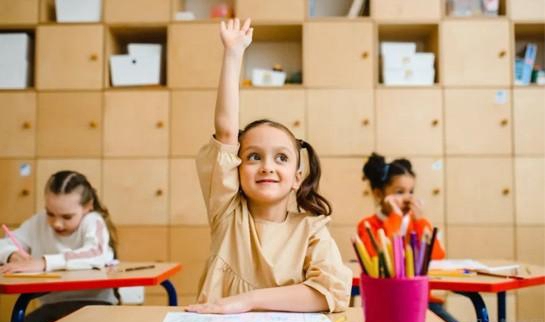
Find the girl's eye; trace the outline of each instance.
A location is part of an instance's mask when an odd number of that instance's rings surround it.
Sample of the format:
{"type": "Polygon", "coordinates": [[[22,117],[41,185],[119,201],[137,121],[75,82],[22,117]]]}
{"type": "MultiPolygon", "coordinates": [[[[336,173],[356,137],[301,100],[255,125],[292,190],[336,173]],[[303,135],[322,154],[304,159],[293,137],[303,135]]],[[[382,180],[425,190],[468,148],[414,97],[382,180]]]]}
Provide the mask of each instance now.
{"type": "Polygon", "coordinates": [[[288,160],[288,159],[287,155],[283,154],[278,154],[276,157],[277,160],[283,162],[287,162],[288,160]]]}
{"type": "Polygon", "coordinates": [[[72,216],[63,216],[61,217],[65,220],[69,220],[72,219],[72,216]]]}
{"type": "Polygon", "coordinates": [[[49,217],[53,217],[53,214],[48,212],[45,214],[49,217]]]}
{"type": "Polygon", "coordinates": [[[256,161],[260,160],[260,158],[258,154],[256,153],[250,153],[247,157],[248,160],[251,161],[256,161]]]}

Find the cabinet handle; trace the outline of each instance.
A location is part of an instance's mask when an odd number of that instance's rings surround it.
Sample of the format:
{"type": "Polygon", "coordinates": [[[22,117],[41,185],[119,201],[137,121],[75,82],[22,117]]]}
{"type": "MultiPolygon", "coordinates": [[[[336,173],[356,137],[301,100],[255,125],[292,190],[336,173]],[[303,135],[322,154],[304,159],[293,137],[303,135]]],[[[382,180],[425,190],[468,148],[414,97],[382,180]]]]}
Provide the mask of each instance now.
{"type": "Polygon", "coordinates": [[[156,196],[159,197],[163,195],[163,190],[161,189],[157,189],[155,193],[156,196]]]}
{"type": "Polygon", "coordinates": [[[91,54],[89,57],[90,61],[94,61],[93,62],[98,60],[98,55],[96,54],[91,54]]]}
{"type": "Polygon", "coordinates": [[[97,126],[97,122],[93,121],[90,121],[89,124],[89,128],[94,129],[96,129],[98,125],[97,126]]]}
{"type": "Polygon", "coordinates": [[[510,190],[509,188],[505,188],[502,190],[502,194],[505,196],[509,195],[510,194],[510,190]]]}
{"type": "Polygon", "coordinates": [[[500,125],[503,127],[507,126],[509,123],[507,119],[503,119],[500,121],[500,125]]]}
{"type": "Polygon", "coordinates": [[[439,120],[437,119],[433,119],[431,123],[432,127],[434,127],[438,126],[439,122],[439,120]]]}
{"type": "Polygon", "coordinates": [[[435,196],[439,195],[441,191],[439,188],[435,188],[432,190],[432,194],[435,196]]]}
{"type": "Polygon", "coordinates": [[[156,128],[160,129],[163,128],[164,128],[164,122],[162,121],[158,121],[156,124],[156,128]]]}
{"type": "Polygon", "coordinates": [[[505,51],[507,50],[501,50],[498,54],[499,58],[501,58],[505,57],[507,52],[505,51]]]}
{"type": "Polygon", "coordinates": [[[22,127],[24,129],[31,129],[32,127],[31,123],[27,121],[25,122],[23,122],[22,127]]]}
{"type": "Polygon", "coordinates": [[[365,118],[366,119],[363,119],[361,123],[363,124],[361,125],[365,127],[368,126],[370,122],[369,119],[365,118]]]}
{"type": "Polygon", "coordinates": [[[20,194],[21,194],[21,196],[25,197],[30,195],[30,191],[26,189],[23,189],[20,194]]]}
{"type": "Polygon", "coordinates": [[[301,122],[298,120],[297,120],[293,122],[293,127],[295,128],[299,128],[301,126],[301,122]]]}
{"type": "Polygon", "coordinates": [[[363,59],[367,59],[369,55],[368,51],[364,51],[361,56],[363,59]]]}

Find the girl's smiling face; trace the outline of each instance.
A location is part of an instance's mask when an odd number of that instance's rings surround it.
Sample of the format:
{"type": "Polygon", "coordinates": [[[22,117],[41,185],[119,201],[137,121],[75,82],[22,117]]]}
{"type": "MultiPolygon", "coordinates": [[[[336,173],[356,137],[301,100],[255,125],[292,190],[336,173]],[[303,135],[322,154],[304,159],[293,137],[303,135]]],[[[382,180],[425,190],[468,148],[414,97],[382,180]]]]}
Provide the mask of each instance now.
{"type": "Polygon", "coordinates": [[[286,133],[280,129],[266,124],[262,124],[247,131],[242,138],[239,155],[242,161],[239,170],[240,183],[242,189],[249,201],[260,205],[275,204],[283,201],[287,201],[290,191],[298,189],[301,183],[301,173],[298,169],[298,153],[296,150],[294,140],[286,133]]]}
{"type": "Polygon", "coordinates": [[[50,192],[46,192],[45,197],[45,206],[48,223],[55,233],[61,236],[68,236],[75,232],[79,226],[84,215],[90,211],[92,207],[92,202],[84,206],[80,205],[81,198],[81,194],[76,191],[66,194],[55,194],[50,192]]]}

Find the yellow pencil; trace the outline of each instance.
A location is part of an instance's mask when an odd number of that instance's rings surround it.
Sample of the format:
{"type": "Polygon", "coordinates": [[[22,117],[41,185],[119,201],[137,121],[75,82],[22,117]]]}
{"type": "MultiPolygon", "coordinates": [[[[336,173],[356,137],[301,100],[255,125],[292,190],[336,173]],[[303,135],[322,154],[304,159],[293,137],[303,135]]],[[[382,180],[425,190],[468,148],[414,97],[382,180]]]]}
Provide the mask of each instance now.
{"type": "Polygon", "coordinates": [[[391,259],[390,258],[391,254],[390,249],[388,246],[388,240],[383,229],[379,229],[378,232],[381,245],[384,255],[386,264],[386,268],[388,271],[388,275],[392,277],[394,277],[392,269],[393,268],[391,259]]]}
{"type": "Polygon", "coordinates": [[[340,317],[333,321],[336,322],[343,322],[347,321],[347,319],[346,315],[344,315],[340,317]]]}
{"type": "Polygon", "coordinates": [[[405,265],[406,275],[409,279],[410,278],[414,277],[414,258],[411,246],[408,243],[405,248],[405,265]]]}
{"type": "Polygon", "coordinates": [[[373,277],[378,278],[379,276],[379,260],[378,256],[374,256],[371,258],[372,266],[373,277]]]}
{"type": "Polygon", "coordinates": [[[61,276],[60,274],[52,273],[7,273],[3,274],[3,277],[8,278],[60,278],[61,276]]]}
{"type": "Polygon", "coordinates": [[[377,276],[372,276],[372,265],[370,257],[368,252],[365,246],[359,237],[359,236],[355,235],[354,238],[355,243],[358,253],[359,253],[364,265],[365,269],[371,277],[375,277],[377,276]]]}

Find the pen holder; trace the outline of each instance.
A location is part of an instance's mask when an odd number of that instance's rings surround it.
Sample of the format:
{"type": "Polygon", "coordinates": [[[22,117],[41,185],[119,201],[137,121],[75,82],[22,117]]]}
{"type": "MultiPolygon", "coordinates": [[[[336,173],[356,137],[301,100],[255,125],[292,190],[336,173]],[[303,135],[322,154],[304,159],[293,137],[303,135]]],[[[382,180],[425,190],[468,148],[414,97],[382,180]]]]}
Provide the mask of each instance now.
{"type": "Polygon", "coordinates": [[[372,278],[362,273],[360,280],[360,286],[365,322],[424,322],[428,301],[429,291],[428,279],[425,275],[412,278],[372,278]]]}

